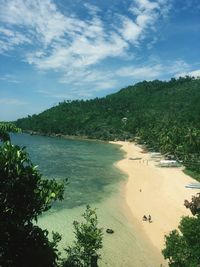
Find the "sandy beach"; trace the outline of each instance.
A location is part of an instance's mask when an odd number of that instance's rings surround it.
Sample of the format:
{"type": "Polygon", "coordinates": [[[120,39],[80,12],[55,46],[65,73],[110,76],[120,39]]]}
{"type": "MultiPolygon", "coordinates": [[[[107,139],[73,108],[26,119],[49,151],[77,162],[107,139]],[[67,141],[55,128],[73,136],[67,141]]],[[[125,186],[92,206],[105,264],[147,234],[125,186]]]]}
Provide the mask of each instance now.
{"type": "Polygon", "coordinates": [[[164,235],[169,233],[172,230],[178,227],[181,217],[187,215],[191,216],[190,210],[186,209],[183,204],[185,199],[190,200],[192,195],[196,194],[200,190],[188,189],[184,187],[189,183],[196,181],[184,174],[181,168],[161,168],[156,166],[157,162],[150,157],[150,153],[142,153],[142,149],[133,143],[127,142],[120,142],[112,142],[121,146],[121,149],[126,152],[125,158],[117,163],[117,167],[128,175],[128,180],[125,186],[125,200],[129,209],[128,219],[131,220],[137,221],[141,227],[141,229],[156,248],[161,252],[164,246],[164,235]],[[146,222],[142,220],[143,215],[151,215],[152,223],[146,222]],[[131,160],[130,157],[135,158],[142,158],[139,160],[131,160]]]}

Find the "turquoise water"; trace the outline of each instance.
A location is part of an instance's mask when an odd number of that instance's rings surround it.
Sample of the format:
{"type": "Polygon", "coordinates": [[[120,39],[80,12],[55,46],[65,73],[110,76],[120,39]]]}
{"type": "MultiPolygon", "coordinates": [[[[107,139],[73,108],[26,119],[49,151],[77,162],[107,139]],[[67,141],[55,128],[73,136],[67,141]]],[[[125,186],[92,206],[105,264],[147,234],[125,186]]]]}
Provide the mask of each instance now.
{"type": "Polygon", "coordinates": [[[39,219],[38,223],[43,229],[47,228],[49,232],[56,231],[62,235],[62,240],[58,248],[65,257],[63,249],[72,243],[74,238],[73,233],[73,220],[80,220],[86,204],[90,204],[93,208],[97,208],[97,213],[100,227],[104,228],[102,259],[99,264],[100,267],[160,267],[160,259],[157,252],[153,247],[136,223],[128,221],[124,211],[126,206],[125,201],[125,197],[122,189],[127,177],[114,166],[114,163],[122,159],[124,155],[118,146],[102,142],[71,140],[39,136],[32,136],[25,134],[20,134],[16,135],[12,135],[12,141],[21,146],[26,146],[31,159],[46,178],[54,178],[60,180],[68,178],[70,184],[66,186],[64,201],[56,203],[51,210],[43,214],[39,219]],[[112,235],[108,235],[105,231],[108,228],[112,228],[116,232],[112,235]]]}
{"type": "Polygon", "coordinates": [[[12,141],[21,146],[26,146],[28,152],[33,163],[38,166],[38,169],[43,173],[44,177],[53,178],[60,180],[67,178],[69,183],[66,187],[64,201],[55,204],[54,207],[56,210],[64,208],[71,208],[100,201],[111,194],[113,185],[126,178],[120,171],[113,167],[113,163],[117,161],[123,157],[123,153],[114,145],[101,142],[90,141],[68,140],[57,138],[38,136],[33,136],[26,134],[12,135],[12,141]]]}

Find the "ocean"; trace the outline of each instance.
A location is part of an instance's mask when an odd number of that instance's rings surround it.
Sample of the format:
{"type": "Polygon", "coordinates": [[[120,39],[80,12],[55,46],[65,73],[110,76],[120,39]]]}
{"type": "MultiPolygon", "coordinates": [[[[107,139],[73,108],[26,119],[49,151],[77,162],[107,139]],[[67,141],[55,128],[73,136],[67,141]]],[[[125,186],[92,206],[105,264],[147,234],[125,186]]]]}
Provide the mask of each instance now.
{"type": "Polygon", "coordinates": [[[100,227],[104,229],[102,256],[99,266],[120,267],[158,267],[161,265],[157,261],[157,252],[148,240],[143,234],[138,225],[127,219],[128,209],[125,202],[124,186],[127,178],[125,174],[115,167],[115,163],[124,157],[124,155],[117,145],[110,144],[105,142],[82,140],[69,140],[60,138],[23,134],[11,134],[12,142],[21,146],[26,146],[26,149],[30,156],[32,162],[37,165],[44,178],[62,180],[68,178],[68,183],[65,189],[64,200],[61,202],[56,202],[51,209],[39,218],[38,223],[43,229],[47,229],[51,235],[52,231],[61,233],[62,237],[59,247],[63,257],[65,257],[64,248],[72,244],[74,238],[72,221],[76,220],[81,221],[83,213],[87,204],[96,209],[100,227]],[[106,234],[106,228],[112,228],[115,234],[106,234]]]}

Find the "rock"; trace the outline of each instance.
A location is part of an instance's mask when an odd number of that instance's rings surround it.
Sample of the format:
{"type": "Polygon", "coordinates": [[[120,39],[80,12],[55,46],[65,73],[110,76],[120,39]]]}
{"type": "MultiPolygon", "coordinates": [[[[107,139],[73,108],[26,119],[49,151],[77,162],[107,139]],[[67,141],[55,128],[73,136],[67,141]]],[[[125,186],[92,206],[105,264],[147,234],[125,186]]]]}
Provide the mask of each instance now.
{"type": "Polygon", "coordinates": [[[106,233],[113,234],[114,232],[114,230],[108,228],[107,230],[106,228],[106,233]]]}

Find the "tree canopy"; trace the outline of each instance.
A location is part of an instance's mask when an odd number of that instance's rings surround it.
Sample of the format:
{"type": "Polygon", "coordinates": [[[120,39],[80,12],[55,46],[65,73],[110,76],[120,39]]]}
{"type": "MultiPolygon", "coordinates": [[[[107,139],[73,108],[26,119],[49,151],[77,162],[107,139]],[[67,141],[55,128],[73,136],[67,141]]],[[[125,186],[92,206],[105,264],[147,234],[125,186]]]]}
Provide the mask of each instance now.
{"type": "Polygon", "coordinates": [[[68,256],[67,260],[61,260],[57,246],[62,237],[57,233],[52,232],[52,240],[49,239],[49,232],[45,229],[41,229],[36,223],[39,215],[50,209],[53,202],[57,200],[62,200],[64,192],[64,183],[59,183],[55,180],[44,179],[41,174],[32,163],[25,149],[11,143],[8,131],[20,132],[20,130],[11,124],[0,124],[0,138],[4,141],[0,146],[0,239],[0,266],[5,267],[56,267],[60,266],[81,267],[86,267],[91,266],[92,255],[96,252],[96,259],[100,257],[98,251],[102,246],[102,229],[98,228],[98,222],[96,212],[87,206],[83,216],[85,222],[74,222],[75,236],[74,246],[66,249],[68,256]]]}
{"type": "Polygon", "coordinates": [[[54,233],[52,242],[48,239],[48,231],[40,228],[36,223],[38,216],[49,209],[55,200],[62,200],[64,189],[64,183],[59,183],[55,180],[51,180],[43,179],[42,176],[35,166],[33,166],[25,149],[13,144],[9,141],[9,135],[6,131],[19,131],[11,125],[0,125],[2,139],[5,141],[0,147],[0,234],[0,266],[8,267],[12,266],[19,267],[36,267],[52,267],[57,266],[58,253],[57,252],[57,243],[60,239],[59,235],[54,233]]]}
{"type": "Polygon", "coordinates": [[[22,131],[18,128],[14,125],[15,124],[2,122],[0,124],[0,141],[4,141],[2,142],[9,141],[10,139],[9,131],[10,132],[14,132],[16,133],[22,131]]]}
{"type": "Polygon", "coordinates": [[[168,259],[170,267],[196,267],[200,266],[200,241],[199,243],[200,237],[200,210],[198,207],[200,198],[199,195],[193,197],[190,203],[187,201],[190,205],[188,206],[191,210],[191,212],[196,216],[191,217],[187,216],[182,218],[179,225],[178,230],[174,230],[169,233],[170,234],[165,236],[165,249],[162,251],[165,259],[168,259]],[[193,207],[196,206],[196,208],[193,207]]]}
{"type": "Polygon", "coordinates": [[[96,265],[92,265],[92,261],[93,259],[97,261],[100,257],[99,251],[102,247],[102,242],[103,234],[102,229],[98,227],[98,221],[96,211],[87,205],[84,213],[82,216],[85,220],[82,222],[73,221],[74,228],[75,240],[73,246],[69,246],[66,250],[67,254],[67,259],[63,263],[63,267],[83,267],[98,266],[96,265]]]}
{"type": "Polygon", "coordinates": [[[97,98],[90,100],[85,100],[65,101],[37,115],[33,115],[16,121],[16,125],[24,130],[34,131],[43,134],[60,134],[86,136],[92,138],[107,140],[119,139],[120,140],[138,138],[139,142],[144,143],[151,149],[167,154],[173,155],[176,159],[182,160],[185,166],[190,170],[194,172],[200,173],[200,79],[196,79],[187,76],[186,78],[172,79],[169,81],[160,81],[156,80],[150,82],[144,81],[120,90],[120,91],[102,98],[97,98]]]}

